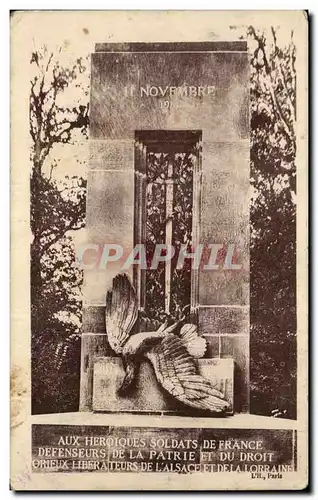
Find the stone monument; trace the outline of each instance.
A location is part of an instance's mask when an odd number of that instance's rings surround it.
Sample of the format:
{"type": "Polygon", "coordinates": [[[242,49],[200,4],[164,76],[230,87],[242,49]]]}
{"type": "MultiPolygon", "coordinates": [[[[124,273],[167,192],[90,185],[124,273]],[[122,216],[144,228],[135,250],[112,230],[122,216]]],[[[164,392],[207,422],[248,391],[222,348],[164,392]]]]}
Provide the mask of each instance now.
{"type": "MultiPolygon", "coordinates": [[[[205,269],[202,264],[193,269],[189,265],[179,272],[175,260],[160,264],[154,273],[134,265],[125,271],[131,276],[138,296],[140,310],[157,319],[161,310],[173,314],[189,302],[191,319],[198,325],[199,333],[207,339],[208,348],[203,363],[208,376],[220,378],[220,382],[229,384],[234,412],[249,412],[249,205],[250,201],[249,140],[249,67],[246,41],[230,42],[97,44],[92,59],[91,74],[90,129],[90,155],[87,188],[87,225],[88,243],[96,245],[99,260],[84,272],[83,326],[80,393],[80,411],[176,411],[154,385],[151,392],[156,393],[154,407],[149,403],[143,389],[144,406],[130,401],[118,401],[111,385],[120,374],[120,362],[108,346],[105,322],[105,298],[114,276],[122,270],[123,260],[137,244],[146,244],[148,253],[154,243],[179,246],[186,241],[194,251],[200,246],[220,250],[213,269],[205,269]],[[122,258],[110,260],[106,267],[103,259],[105,245],[117,245],[124,249],[122,258]]],[[[152,369],[144,365],[140,377],[150,382],[152,369]]]]}

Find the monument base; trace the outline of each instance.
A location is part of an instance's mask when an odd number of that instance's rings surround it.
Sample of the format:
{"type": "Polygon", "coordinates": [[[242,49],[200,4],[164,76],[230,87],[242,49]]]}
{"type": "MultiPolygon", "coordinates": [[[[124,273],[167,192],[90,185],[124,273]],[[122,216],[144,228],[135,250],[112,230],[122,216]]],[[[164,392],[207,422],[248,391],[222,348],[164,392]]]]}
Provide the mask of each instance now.
{"type": "MultiPolygon", "coordinates": [[[[164,413],[194,416],[202,412],[184,405],[161,388],[157,381],[153,368],[149,362],[143,361],[140,366],[134,385],[131,389],[128,396],[122,397],[118,396],[117,392],[124,378],[125,374],[121,358],[115,357],[101,357],[95,359],[94,368],[93,391],[93,412],[126,412],[149,413],[164,413]]],[[[222,359],[218,358],[202,359],[197,360],[199,373],[213,383],[217,389],[224,393],[226,399],[230,404],[230,408],[227,414],[233,414],[233,397],[234,364],[233,359],[229,358],[222,359]]]]}

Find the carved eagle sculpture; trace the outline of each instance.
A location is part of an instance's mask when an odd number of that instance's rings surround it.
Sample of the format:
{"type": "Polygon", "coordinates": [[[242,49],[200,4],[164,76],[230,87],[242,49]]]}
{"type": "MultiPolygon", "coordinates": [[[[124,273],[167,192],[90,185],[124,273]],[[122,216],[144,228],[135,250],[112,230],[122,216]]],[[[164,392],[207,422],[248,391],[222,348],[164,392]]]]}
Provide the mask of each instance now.
{"type": "Polygon", "coordinates": [[[132,333],[133,328],[137,320],[138,314],[137,301],[135,291],[126,274],[114,277],[112,290],[108,291],[106,301],[106,329],[110,346],[117,354],[121,355],[125,371],[125,376],[122,384],[117,393],[122,396],[126,394],[134,380],[142,358],[146,358],[151,362],[157,379],[162,388],[184,404],[202,410],[206,410],[212,413],[223,413],[229,406],[222,393],[214,387],[212,383],[199,374],[194,359],[202,357],[206,349],[206,340],[198,336],[196,326],[192,324],[185,324],[178,335],[173,333],[180,322],[168,326],[167,321],[155,331],[132,333]]]}

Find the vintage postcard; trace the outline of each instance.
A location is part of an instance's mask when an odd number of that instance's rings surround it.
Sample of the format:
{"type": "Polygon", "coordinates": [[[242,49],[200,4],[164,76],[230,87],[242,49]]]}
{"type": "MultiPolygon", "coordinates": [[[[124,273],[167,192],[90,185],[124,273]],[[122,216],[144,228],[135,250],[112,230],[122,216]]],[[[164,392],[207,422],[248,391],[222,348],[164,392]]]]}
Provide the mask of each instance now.
{"type": "Polygon", "coordinates": [[[25,490],[302,490],[308,486],[307,358],[307,163],[308,15],[302,11],[14,11],[11,16],[11,231],[12,251],[11,414],[11,489],[25,490]]]}

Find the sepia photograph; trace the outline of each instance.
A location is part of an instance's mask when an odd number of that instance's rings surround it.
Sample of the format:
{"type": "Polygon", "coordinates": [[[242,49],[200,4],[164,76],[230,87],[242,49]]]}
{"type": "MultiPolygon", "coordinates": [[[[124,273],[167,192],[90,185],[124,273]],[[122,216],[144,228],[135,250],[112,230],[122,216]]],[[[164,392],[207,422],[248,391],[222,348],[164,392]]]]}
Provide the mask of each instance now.
{"type": "Polygon", "coordinates": [[[302,490],[308,485],[307,358],[307,187],[308,13],[302,11],[56,11],[15,11],[11,13],[11,262],[11,489],[18,490],[302,490]]]}

